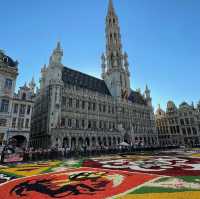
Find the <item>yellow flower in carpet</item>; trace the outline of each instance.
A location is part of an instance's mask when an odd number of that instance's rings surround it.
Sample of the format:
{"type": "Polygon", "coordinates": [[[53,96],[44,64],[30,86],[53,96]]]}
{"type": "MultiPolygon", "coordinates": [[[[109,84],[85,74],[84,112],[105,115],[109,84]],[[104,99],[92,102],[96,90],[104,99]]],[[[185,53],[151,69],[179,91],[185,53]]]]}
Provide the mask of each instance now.
{"type": "Polygon", "coordinates": [[[116,198],[119,199],[199,199],[200,197],[200,192],[198,191],[188,191],[184,192],[168,193],[154,193],[150,194],[152,193],[146,194],[130,194],[120,197],[116,198]]]}
{"type": "Polygon", "coordinates": [[[40,174],[46,171],[52,167],[53,167],[60,163],[60,161],[54,161],[50,162],[45,162],[29,164],[20,164],[15,166],[17,167],[13,167],[2,169],[0,169],[0,172],[2,172],[16,175],[21,176],[30,176],[40,174]]]}

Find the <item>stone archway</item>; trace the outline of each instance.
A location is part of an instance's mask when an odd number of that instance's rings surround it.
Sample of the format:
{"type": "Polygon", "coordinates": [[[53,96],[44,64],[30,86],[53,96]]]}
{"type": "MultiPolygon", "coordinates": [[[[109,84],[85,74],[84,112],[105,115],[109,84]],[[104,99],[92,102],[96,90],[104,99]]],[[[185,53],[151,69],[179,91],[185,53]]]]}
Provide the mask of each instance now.
{"type": "Polygon", "coordinates": [[[25,136],[21,135],[17,135],[15,136],[14,136],[9,139],[9,143],[14,146],[21,148],[26,148],[27,142],[27,138],[25,136]]]}
{"type": "Polygon", "coordinates": [[[108,145],[111,146],[112,145],[112,141],[111,137],[108,137],[108,145]]]}
{"type": "Polygon", "coordinates": [[[116,144],[116,139],[117,138],[113,137],[113,145],[116,146],[117,142],[116,144]]]}
{"type": "Polygon", "coordinates": [[[69,145],[69,138],[67,137],[66,136],[63,140],[63,148],[66,148],[67,147],[68,149],[69,145]]]}
{"type": "Polygon", "coordinates": [[[85,142],[86,146],[89,147],[90,145],[90,141],[88,137],[86,137],[85,142]]]}
{"type": "Polygon", "coordinates": [[[81,148],[83,147],[84,143],[84,141],[82,137],[79,137],[78,142],[78,147],[81,148]]]}
{"type": "Polygon", "coordinates": [[[127,142],[125,143],[131,144],[131,137],[129,133],[125,133],[124,136],[124,142],[127,142]]]}
{"type": "Polygon", "coordinates": [[[98,139],[98,145],[101,146],[102,144],[101,137],[98,137],[97,141],[98,139]]]}
{"type": "Polygon", "coordinates": [[[103,137],[103,145],[106,146],[107,146],[107,142],[106,137],[103,137]]]}
{"type": "Polygon", "coordinates": [[[92,137],[92,146],[95,147],[96,145],[96,138],[94,137],[92,137]]]}
{"type": "Polygon", "coordinates": [[[120,144],[120,137],[118,137],[117,140],[117,144],[120,144]]]}
{"type": "Polygon", "coordinates": [[[72,150],[76,149],[76,138],[74,137],[72,137],[71,142],[71,148],[72,150]]]}

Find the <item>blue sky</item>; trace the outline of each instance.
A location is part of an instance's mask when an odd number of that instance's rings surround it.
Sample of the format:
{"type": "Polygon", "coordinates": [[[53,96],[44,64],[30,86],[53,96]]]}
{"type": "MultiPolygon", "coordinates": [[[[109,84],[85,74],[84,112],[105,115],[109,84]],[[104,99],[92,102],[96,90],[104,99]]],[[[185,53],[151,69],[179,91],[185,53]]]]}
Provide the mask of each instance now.
{"type": "MultiPolygon", "coordinates": [[[[194,102],[196,103],[200,98],[199,92],[200,88],[200,80],[199,76],[200,72],[200,0],[113,0],[120,22],[122,36],[123,48],[128,54],[129,58],[131,74],[131,86],[135,89],[140,87],[142,91],[147,83],[151,89],[154,107],[156,107],[159,102],[164,108],[167,101],[172,99],[177,105],[183,101],[194,102]]],[[[101,71],[101,55],[105,48],[105,17],[107,12],[108,0],[5,0],[0,0],[1,9],[0,16],[1,20],[0,33],[0,48],[5,50],[7,54],[19,61],[19,75],[17,81],[17,86],[23,85],[25,81],[30,81],[33,75],[38,83],[40,75],[40,70],[43,64],[47,63],[50,55],[58,40],[60,40],[64,51],[63,64],[89,74],[100,77],[101,71]]]]}

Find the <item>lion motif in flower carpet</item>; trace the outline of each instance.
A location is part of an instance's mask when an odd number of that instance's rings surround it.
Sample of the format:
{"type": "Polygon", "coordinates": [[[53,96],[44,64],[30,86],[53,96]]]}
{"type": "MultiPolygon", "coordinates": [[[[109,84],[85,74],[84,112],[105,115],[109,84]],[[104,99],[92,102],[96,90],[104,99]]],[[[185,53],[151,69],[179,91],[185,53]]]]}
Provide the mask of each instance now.
{"type": "Polygon", "coordinates": [[[103,197],[110,197],[129,191],[135,187],[158,177],[159,176],[154,175],[134,173],[129,172],[125,171],[113,171],[104,169],[86,168],[81,168],[77,169],[70,169],[64,172],[59,172],[46,174],[24,178],[18,179],[4,184],[0,186],[0,198],[13,199],[21,198],[22,199],[44,199],[63,198],[89,199],[95,197],[95,199],[101,199],[103,195],[103,197]]]}

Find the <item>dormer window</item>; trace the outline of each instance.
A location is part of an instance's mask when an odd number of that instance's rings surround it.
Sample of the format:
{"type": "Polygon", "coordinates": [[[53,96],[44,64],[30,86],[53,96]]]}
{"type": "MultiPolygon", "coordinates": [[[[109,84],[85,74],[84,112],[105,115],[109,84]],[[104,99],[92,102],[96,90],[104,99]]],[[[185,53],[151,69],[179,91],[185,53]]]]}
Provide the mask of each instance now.
{"type": "Polygon", "coordinates": [[[3,57],[3,62],[8,63],[8,57],[3,57]]]}

